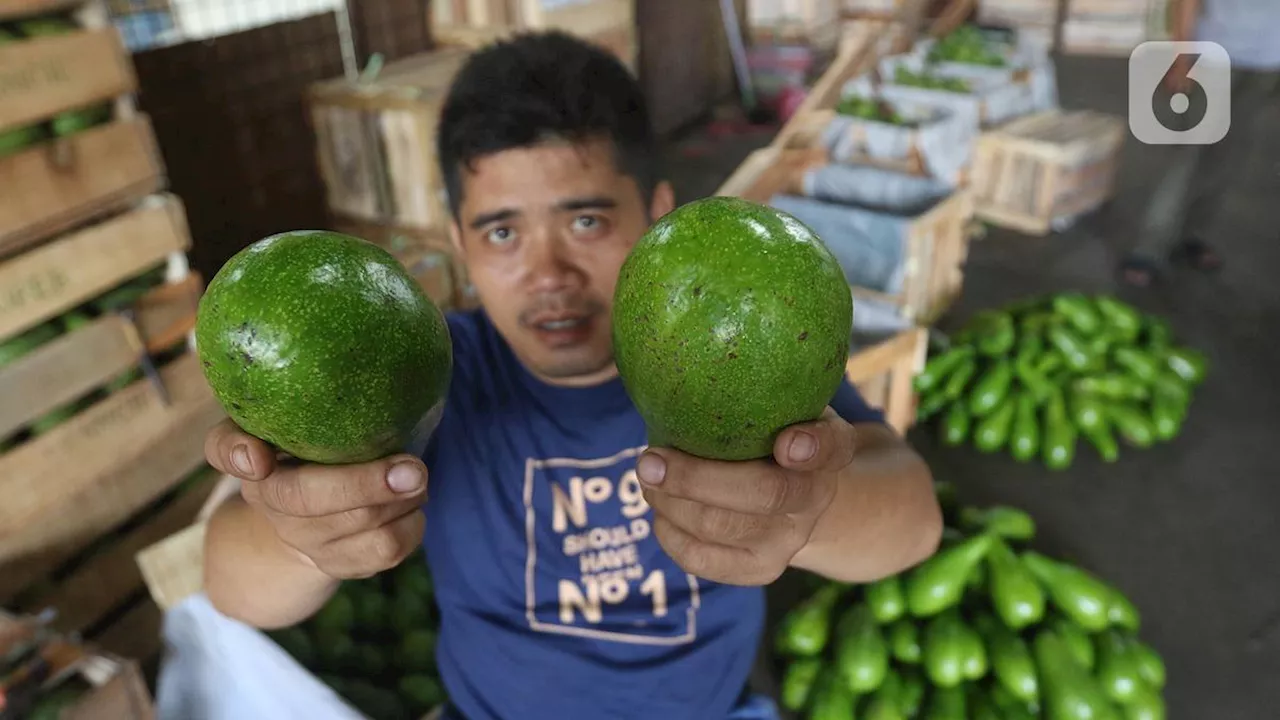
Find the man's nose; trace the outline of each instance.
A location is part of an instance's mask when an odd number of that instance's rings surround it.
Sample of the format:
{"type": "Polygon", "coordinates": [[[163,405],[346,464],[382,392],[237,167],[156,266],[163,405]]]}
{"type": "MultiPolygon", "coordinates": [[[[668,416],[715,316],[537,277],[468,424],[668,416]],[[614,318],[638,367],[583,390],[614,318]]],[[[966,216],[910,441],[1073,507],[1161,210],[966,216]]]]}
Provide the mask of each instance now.
{"type": "Polygon", "coordinates": [[[542,233],[533,242],[526,245],[526,263],[527,275],[533,290],[540,292],[548,292],[561,290],[573,286],[578,278],[578,272],[566,244],[552,233],[542,233]]]}

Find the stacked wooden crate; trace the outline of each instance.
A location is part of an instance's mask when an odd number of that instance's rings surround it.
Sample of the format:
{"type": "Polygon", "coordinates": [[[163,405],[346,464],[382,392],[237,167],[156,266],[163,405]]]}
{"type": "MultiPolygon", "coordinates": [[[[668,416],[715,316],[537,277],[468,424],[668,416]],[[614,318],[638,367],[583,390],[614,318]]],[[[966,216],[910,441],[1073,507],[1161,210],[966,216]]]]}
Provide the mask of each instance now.
{"type": "Polygon", "coordinates": [[[1127,56],[1142,41],[1166,39],[1168,0],[980,0],[978,18],[981,23],[1016,28],[1027,38],[1034,38],[1046,46],[1053,46],[1060,29],[1059,49],[1067,54],[1127,56]]]}
{"type": "Polygon", "coordinates": [[[747,0],[746,32],[753,44],[794,45],[820,50],[832,50],[839,42],[841,5],[840,0],[747,0]]]}
{"type": "Polygon", "coordinates": [[[186,266],[190,240],[181,201],[165,192],[164,167],[149,122],[133,105],[136,79],[127,53],[101,5],[49,0],[0,0],[0,26],[6,39],[0,47],[0,138],[8,138],[0,167],[0,471],[0,604],[22,611],[56,608],[60,630],[79,632],[119,654],[144,661],[153,658],[159,646],[159,611],[148,597],[132,553],[189,523],[210,486],[202,474],[204,433],[223,416],[188,345],[202,283],[186,266]]]}
{"type": "Polygon", "coordinates": [[[636,73],[639,50],[634,0],[446,0],[432,3],[432,33],[441,42],[473,47],[522,30],[559,29],[592,41],[614,53],[628,67],[636,73]]]}
{"type": "Polygon", "coordinates": [[[433,300],[445,308],[470,306],[473,302],[461,266],[452,255],[447,232],[449,217],[435,151],[437,117],[452,79],[470,53],[470,49],[450,46],[385,65],[375,79],[351,81],[341,77],[314,85],[309,92],[310,112],[316,138],[317,161],[326,190],[333,228],[375,242],[392,251],[412,271],[433,300]]]}

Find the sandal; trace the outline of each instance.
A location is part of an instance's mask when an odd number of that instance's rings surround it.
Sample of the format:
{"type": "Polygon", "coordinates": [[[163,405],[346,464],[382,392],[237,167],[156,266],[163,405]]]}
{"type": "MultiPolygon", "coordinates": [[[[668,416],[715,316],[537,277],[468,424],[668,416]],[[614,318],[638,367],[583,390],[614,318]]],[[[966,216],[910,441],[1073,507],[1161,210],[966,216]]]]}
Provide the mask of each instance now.
{"type": "Polygon", "coordinates": [[[1146,288],[1152,284],[1158,274],[1158,269],[1155,263],[1147,259],[1137,256],[1129,256],[1119,265],[1119,273],[1123,281],[1135,287],[1146,288]]]}
{"type": "Polygon", "coordinates": [[[1222,259],[1210,246],[1198,239],[1186,239],[1170,255],[1171,261],[1182,263],[1202,272],[1207,273],[1215,272],[1222,267],[1222,259]]]}

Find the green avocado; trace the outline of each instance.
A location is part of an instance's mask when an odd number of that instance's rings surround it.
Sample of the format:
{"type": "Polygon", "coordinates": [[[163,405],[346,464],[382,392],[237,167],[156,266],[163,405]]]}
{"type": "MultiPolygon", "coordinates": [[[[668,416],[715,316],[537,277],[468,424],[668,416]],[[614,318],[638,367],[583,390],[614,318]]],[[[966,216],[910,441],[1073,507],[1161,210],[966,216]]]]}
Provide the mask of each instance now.
{"type": "Polygon", "coordinates": [[[622,266],[615,290],[612,331],[616,364],[625,388],[646,423],[651,444],[669,446],[699,457],[732,461],[770,457],[777,434],[787,426],[819,418],[840,384],[848,354],[852,324],[852,295],[841,268],[820,237],[792,216],[772,208],[734,197],[708,197],[684,205],[657,221],[641,238],[622,266]]]}
{"type": "Polygon", "coordinates": [[[199,304],[195,335],[204,374],[224,410],[243,430],[304,461],[329,464],[365,462],[404,450],[419,422],[444,399],[452,373],[452,345],[443,314],[390,253],[358,237],[327,231],[293,231],[267,237],[238,252],[215,274],[199,304]]]}

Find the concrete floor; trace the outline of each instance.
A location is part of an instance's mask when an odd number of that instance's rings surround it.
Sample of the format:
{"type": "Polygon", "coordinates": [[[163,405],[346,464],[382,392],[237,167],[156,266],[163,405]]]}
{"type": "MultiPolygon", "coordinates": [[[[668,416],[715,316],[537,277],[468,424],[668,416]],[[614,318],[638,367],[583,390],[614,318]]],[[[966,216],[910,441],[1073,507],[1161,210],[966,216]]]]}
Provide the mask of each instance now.
{"type": "MultiPolygon", "coordinates": [[[[1019,465],[1005,455],[985,456],[967,448],[941,448],[926,429],[913,430],[909,439],[929,460],[936,476],[955,482],[965,502],[1011,504],[1029,510],[1040,523],[1040,547],[1097,572],[1129,594],[1143,613],[1142,635],[1165,656],[1170,677],[1165,695],[1170,718],[1186,720],[1250,720],[1276,717],[1280,706],[1280,475],[1266,448],[1280,433],[1280,393],[1272,371],[1280,366],[1280,296],[1274,279],[1280,267],[1280,135],[1272,131],[1256,145],[1247,165],[1240,168],[1214,242],[1227,260],[1222,273],[1208,277],[1183,270],[1148,290],[1132,290],[1114,281],[1114,266],[1131,241],[1151,188],[1168,166],[1173,149],[1142,145],[1130,137],[1124,153],[1117,198],[1107,212],[1061,234],[1037,240],[998,230],[972,247],[963,297],[940,328],[952,328],[975,311],[1029,294],[1064,289],[1115,293],[1141,308],[1168,316],[1180,341],[1204,350],[1212,361],[1211,376],[1198,393],[1181,437],[1147,451],[1122,449],[1120,461],[1107,467],[1082,445],[1070,471],[1050,474],[1034,464],[1019,465]]],[[[771,140],[770,134],[758,133],[713,142],[696,135],[677,144],[668,156],[681,201],[710,193],[750,150],[771,140]]],[[[1058,64],[1062,106],[1095,109],[1125,116],[1127,75],[1124,60],[1066,57],[1058,64]]],[[[1262,122],[1280,128],[1280,105],[1262,122]]]]}

